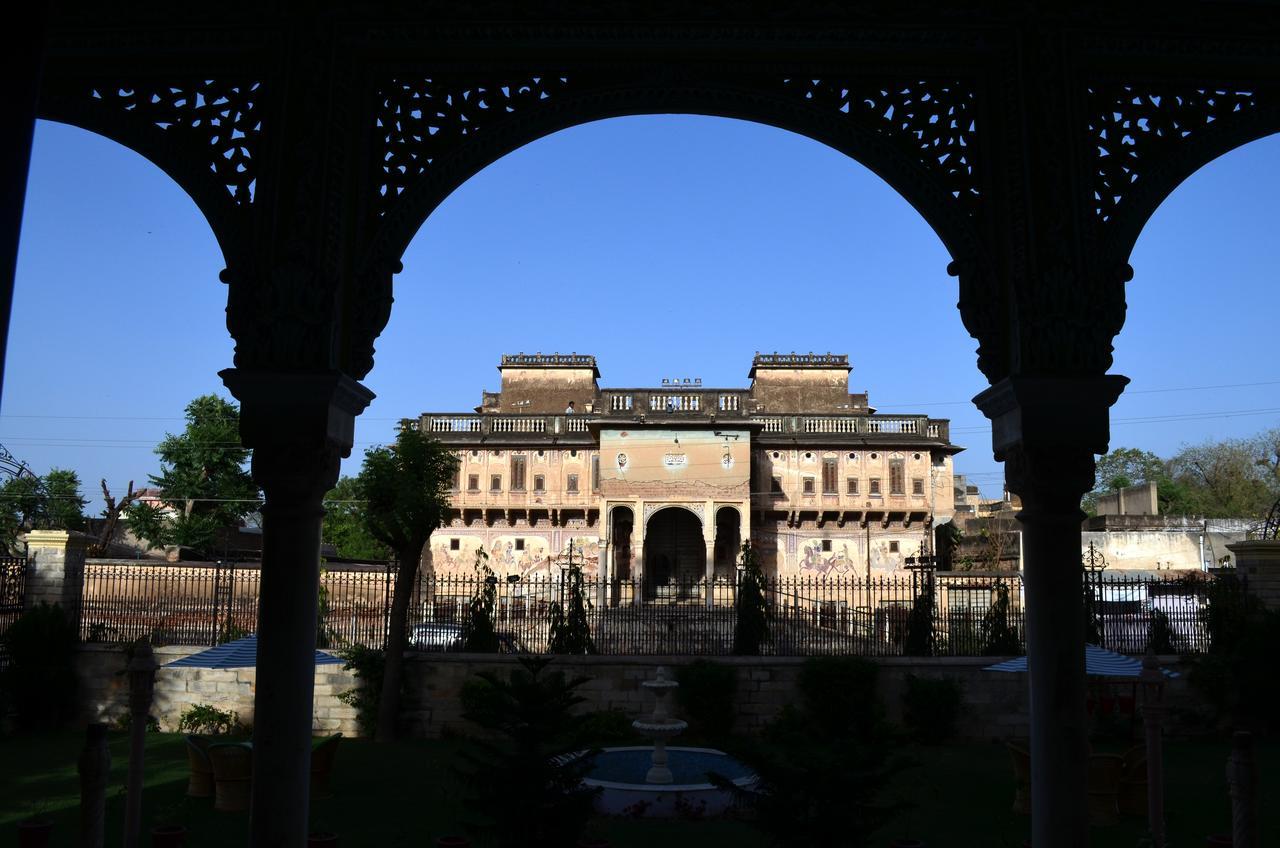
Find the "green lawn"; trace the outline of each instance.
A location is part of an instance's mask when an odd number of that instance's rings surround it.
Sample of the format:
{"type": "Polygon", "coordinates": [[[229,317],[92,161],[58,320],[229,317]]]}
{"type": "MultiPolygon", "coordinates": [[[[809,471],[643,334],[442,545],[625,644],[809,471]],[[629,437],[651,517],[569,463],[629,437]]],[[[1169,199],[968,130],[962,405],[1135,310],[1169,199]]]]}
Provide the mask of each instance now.
{"type": "MultiPolygon", "coordinates": [[[[434,837],[454,830],[456,804],[448,764],[455,741],[412,740],[384,748],[363,740],[344,740],[334,775],[335,798],[318,803],[312,819],[317,828],[338,831],[344,846],[430,846],[434,837]]],[[[891,837],[909,835],[934,846],[1020,846],[1027,833],[1027,820],[1009,812],[1014,782],[1005,750],[1001,746],[976,744],[912,749],[909,753],[920,764],[897,775],[886,790],[887,797],[910,801],[915,807],[886,828],[877,844],[886,845],[891,837]]],[[[55,846],[75,846],[78,796],[75,764],[81,741],[77,736],[53,735],[0,738],[0,845],[13,844],[13,826],[39,802],[55,823],[55,846]]],[[[1202,845],[1206,834],[1230,829],[1224,773],[1229,743],[1173,741],[1166,745],[1168,826],[1172,845],[1202,845]]],[[[732,821],[599,820],[593,830],[621,848],[729,845],[750,848],[766,844],[745,822],[732,821]]],[[[142,820],[154,824],[157,811],[182,802],[186,784],[186,757],[181,736],[151,733],[148,738],[147,789],[142,820]]],[[[187,800],[181,813],[191,833],[187,843],[194,848],[246,844],[247,814],[215,814],[208,799],[187,800]]],[[[126,736],[115,733],[109,738],[113,767],[108,793],[108,845],[119,845],[122,821],[126,736]]],[[[1141,821],[1131,819],[1113,827],[1094,829],[1092,845],[1133,847],[1145,828],[1141,821]]],[[[1280,746],[1271,741],[1260,746],[1261,799],[1272,797],[1280,746]]],[[[1280,844],[1280,813],[1263,803],[1263,844],[1280,844]]]]}

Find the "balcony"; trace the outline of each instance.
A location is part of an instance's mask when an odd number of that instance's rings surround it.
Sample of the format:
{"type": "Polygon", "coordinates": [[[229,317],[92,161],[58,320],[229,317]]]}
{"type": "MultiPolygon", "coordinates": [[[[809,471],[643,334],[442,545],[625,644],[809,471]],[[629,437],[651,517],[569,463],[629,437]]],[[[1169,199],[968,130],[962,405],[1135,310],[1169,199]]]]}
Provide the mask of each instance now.
{"type": "Polygon", "coordinates": [[[665,414],[725,418],[745,417],[749,390],[702,388],[689,385],[672,385],[656,389],[615,389],[602,391],[599,406],[600,413],[615,415],[646,415],[665,414]]]}
{"type": "Polygon", "coordinates": [[[588,429],[593,415],[528,415],[444,413],[423,415],[415,421],[407,422],[408,426],[423,430],[447,443],[468,443],[485,441],[492,438],[502,441],[516,441],[543,442],[564,438],[587,445],[592,441],[588,429]]]}
{"type": "Polygon", "coordinates": [[[809,436],[911,436],[949,442],[949,422],[945,420],[931,420],[926,416],[858,415],[755,415],[751,416],[752,423],[759,425],[761,437],[767,441],[770,436],[804,437],[809,436]]]}

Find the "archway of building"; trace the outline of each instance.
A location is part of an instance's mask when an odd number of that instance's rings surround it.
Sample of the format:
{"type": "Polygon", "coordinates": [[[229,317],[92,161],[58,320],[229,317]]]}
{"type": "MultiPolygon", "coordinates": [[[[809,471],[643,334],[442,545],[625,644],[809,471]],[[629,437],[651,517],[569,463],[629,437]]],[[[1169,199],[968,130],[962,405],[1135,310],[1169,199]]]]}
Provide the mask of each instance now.
{"type": "Polygon", "coordinates": [[[716,510],[715,520],[714,576],[718,579],[729,579],[734,576],[739,553],[742,544],[741,533],[741,513],[736,507],[726,506],[716,510]]]}
{"type": "Polygon", "coordinates": [[[676,599],[689,600],[703,598],[703,593],[697,586],[698,581],[704,579],[706,570],[707,546],[703,533],[702,520],[690,510],[683,507],[665,507],[653,513],[646,522],[644,541],[643,589],[646,599],[676,599]]]}

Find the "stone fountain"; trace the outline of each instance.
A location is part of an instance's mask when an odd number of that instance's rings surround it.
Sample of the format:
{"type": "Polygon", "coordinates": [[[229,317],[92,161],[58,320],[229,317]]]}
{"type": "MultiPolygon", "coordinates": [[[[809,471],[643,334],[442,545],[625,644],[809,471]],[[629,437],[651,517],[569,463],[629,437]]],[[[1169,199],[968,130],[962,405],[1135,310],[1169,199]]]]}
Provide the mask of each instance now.
{"type": "Polygon", "coordinates": [[[658,667],[655,679],[643,682],[642,687],[652,692],[655,697],[654,711],[650,718],[633,720],[632,726],[637,732],[653,740],[652,764],[646,775],[646,782],[652,784],[672,784],[674,775],[668,766],[666,740],[675,737],[687,728],[687,722],[669,717],[667,700],[672,691],[679,686],[678,682],[668,679],[666,667],[658,667]]]}
{"type": "MultiPolygon", "coordinates": [[[[752,786],[759,780],[750,769],[724,752],[712,748],[667,747],[667,741],[687,729],[687,722],[669,716],[668,699],[679,683],[668,678],[667,668],[659,667],[654,679],[640,684],[656,698],[651,716],[633,721],[632,726],[640,734],[652,740],[652,746],[613,747],[594,752],[591,770],[583,782],[596,790],[595,809],[606,815],[641,816],[715,816],[723,813],[735,803],[731,790],[710,783],[710,774],[718,774],[742,790],[752,786]]],[[[565,756],[582,756],[583,751],[565,756]]]]}

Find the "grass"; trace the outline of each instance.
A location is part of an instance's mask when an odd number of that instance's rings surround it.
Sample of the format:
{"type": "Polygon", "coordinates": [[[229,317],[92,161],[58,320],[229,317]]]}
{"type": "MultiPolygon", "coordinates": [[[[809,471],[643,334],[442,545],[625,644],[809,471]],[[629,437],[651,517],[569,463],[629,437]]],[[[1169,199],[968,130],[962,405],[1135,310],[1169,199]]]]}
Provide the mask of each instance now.
{"type": "MultiPolygon", "coordinates": [[[[435,837],[454,831],[458,800],[449,765],[457,740],[410,740],[387,747],[364,740],[344,740],[333,775],[334,798],[314,805],[313,829],[337,831],[343,847],[432,845],[435,837]]],[[[931,846],[1020,846],[1028,834],[1028,820],[1010,812],[1014,781],[1006,751],[999,745],[966,744],[906,750],[917,765],[898,773],[886,789],[886,797],[912,804],[876,837],[875,845],[886,845],[892,837],[911,836],[931,846]]],[[[0,738],[0,844],[12,844],[15,823],[41,808],[55,823],[53,845],[70,847],[77,843],[78,797],[76,762],[82,739],[70,734],[0,738]]],[[[1229,809],[1224,774],[1229,741],[1171,741],[1166,744],[1166,807],[1171,845],[1202,845],[1207,834],[1229,830],[1229,809]]],[[[188,765],[181,735],[148,734],[144,827],[159,823],[159,812],[179,805],[191,848],[247,844],[248,814],[214,813],[209,799],[184,799],[188,765]]],[[[607,837],[616,848],[672,847],[730,844],[744,848],[763,848],[765,841],[745,822],[599,819],[592,823],[592,835],[607,837]]],[[[113,769],[108,783],[107,845],[121,844],[127,736],[115,732],[108,737],[113,769]]],[[[1133,848],[1146,829],[1142,820],[1122,820],[1118,825],[1093,830],[1092,846],[1133,848]]],[[[1261,776],[1260,801],[1273,796],[1275,771],[1280,765],[1280,744],[1270,741],[1258,745],[1261,776]]],[[[1280,844],[1280,811],[1262,804],[1263,844],[1280,844]]]]}

